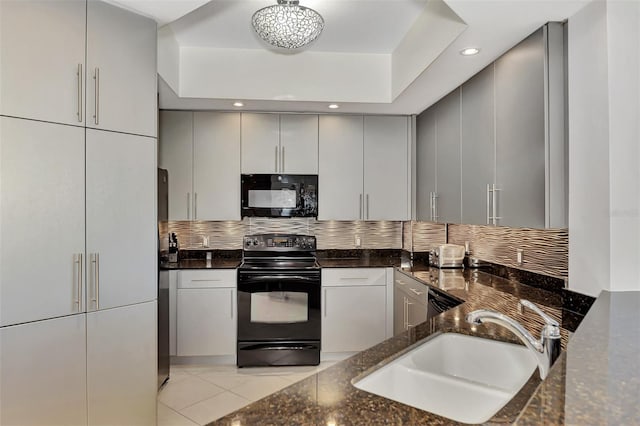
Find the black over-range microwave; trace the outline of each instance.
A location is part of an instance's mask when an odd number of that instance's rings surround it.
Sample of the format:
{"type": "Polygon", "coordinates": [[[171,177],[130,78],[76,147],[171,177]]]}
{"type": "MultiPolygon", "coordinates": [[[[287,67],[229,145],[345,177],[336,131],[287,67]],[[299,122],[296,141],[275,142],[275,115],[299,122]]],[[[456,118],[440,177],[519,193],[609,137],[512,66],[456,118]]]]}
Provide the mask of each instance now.
{"type": "Polygon", "coordinates": [[[241,174],[241,217],[318,217],[318,175],[256,174],[241,174]]]}

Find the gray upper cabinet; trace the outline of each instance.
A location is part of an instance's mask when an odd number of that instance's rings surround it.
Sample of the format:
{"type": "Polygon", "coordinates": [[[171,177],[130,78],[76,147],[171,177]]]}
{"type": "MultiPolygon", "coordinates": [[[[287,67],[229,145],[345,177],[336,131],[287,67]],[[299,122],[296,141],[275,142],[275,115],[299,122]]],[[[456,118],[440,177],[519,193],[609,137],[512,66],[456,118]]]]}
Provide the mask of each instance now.
{"type": "Polygon", "coordinates": [[[157,82],[156,61],[157,26],[155,21],[103,2],[89,1],[87,7],[87,98],[87,127],[156,137],[157,133],[157,110],[147,105],[157,105],[157,82]]]}
{"type": "Polygon", "coordinates": [[[169,220],[240,220],[240,114],[205,111],[160,111],[159,166],[169,171],[169,220]]]}
{"type": "Polygon", "coordinates": [[[0,70],[0,114],[5,115],[80,126],[84,126],[84,75],[85,53],[86,1],[2,1],[0,3],[0,62],[2,66],[0,70]]]}
{"type": "Polygon", "coordinates": [[[436,121],[436,159],[438,166],[436,170],[436,214],[435,221],[460,223],[461,202],[460,189],[460,89],[456,89],[440,101],[435,107],[436,121]]]}
{"type": "Polygon", "coordinates": [[[318,174],[318,116],[310,114],[278,114],[256,113],[242,113],[242,173],[246,174],[261,173],[318,174]]]}
{"type": "Polygon", "coordinates": [[[563,26],[559,23],[549,23],[535,32],[469,80],[417,117],[417,182],[416,187],[417,219],[456,223],[483,224],[538,228],[566,226],[566,189],[567,170],[565,158],[564,111],[563,26]]]}
{"type": "Polygon", "coordinates": [[[416,186],[416,218],[422,220],[435,221],[435,202],[433,197],[436,193],[436,170],[437,166],[436,157],[436,133],[435,108],[430,108],[418,116],[416,122],[416,163],[418,166],[416,172],[416,178],[418,183],[416,186]]]}
{"type": "Polygon", "coordinates": [[[461,132],[461,197],[462,201],[461,222],[469,224],[490,224],[487,200],[490,195],[489,190],[495,179],[495,157],[494,94],[493,86],[495,65],[491,64],[462,85],[461,132]]]}
{"type": "Polygon", "coordinates": [[[545,121],[544,112],[545,42],[541,28],[495,62],[496,124],[496,200],[493,213],[497,218],[497,224],[507,226],[540,228],[545,226],[545,121]]]}

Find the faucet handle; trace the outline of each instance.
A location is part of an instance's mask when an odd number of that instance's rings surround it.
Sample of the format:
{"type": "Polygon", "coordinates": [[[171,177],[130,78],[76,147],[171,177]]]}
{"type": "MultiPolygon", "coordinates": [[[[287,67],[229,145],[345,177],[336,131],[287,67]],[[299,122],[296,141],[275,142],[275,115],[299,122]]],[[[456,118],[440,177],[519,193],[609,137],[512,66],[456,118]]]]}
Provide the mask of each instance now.
{"type": "Polygon", "coordinates": [[[522,313],[525,307],[537,313],[545,321],[546,325],[554,327],[560,327],[559,323],[554,319],[549,316],[545,313],[533,303],[524,299],[519,300],[519,305],[522,313]]]}

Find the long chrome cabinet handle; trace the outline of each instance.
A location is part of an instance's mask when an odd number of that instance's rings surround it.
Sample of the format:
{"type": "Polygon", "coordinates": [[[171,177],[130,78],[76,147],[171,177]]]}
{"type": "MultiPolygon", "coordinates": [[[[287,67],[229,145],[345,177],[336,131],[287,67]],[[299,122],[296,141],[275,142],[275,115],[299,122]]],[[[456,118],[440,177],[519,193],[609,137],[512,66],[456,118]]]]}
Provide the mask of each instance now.
{"type": "Polygon", "coordinates": [[[407,298],[403,296],[403,312],[404,316],[403,320],[404,324],[404,330],[407,330],[408,328],[408,302],[407,298]]]}
{"type": "Polygon", "coordinates": [[[487,219],[486,220],[486,224],[490,226],[492,218],[491,215],[491,202],[492,204],[491,198],[491,194],[492,190],[490,184],[487,184],[486,195],[486,215],[487,219]]]}
{"type": "Polygon", "coordinates": [[[434,207],[433,202],[434,204],[433,192],[430,192],[430,220],[433,221],[434,219],[434,207]]]}
{"type": "Polygon", "coordinates": [[[278,173],[278,158],[279,156],[278,151],[278,147],[276,144],[275,149],[275,172],[278,173]]]}
{"type": "Polygon", "coordinates": [[[190,207],[191,201],[190,196],[190,192],[188,192],[187,195],[187,220],[191,219],[190,214],[190,207]]]}
{"type": "Polygon", "coordinates": [[[98,67],[96,67],[94,73],[94,77],[93,77],[95,82],[94,87],[95,92],[94,107],[94,121],[95,125],[99,125],[99,95],[100,75],[100,71],[98,67]]]}
{"type": "Polygon", "coordinates": [[[77,112],[78,122],[83,122],[82,113],[82,87],[83,83],[82,64],[78,64],[77,73],[77,97],[78,107],[77,112]]]}
{"type": "Polygon", "coordinates": [[[281,159],[280,168],[282,173],[286,172],[285,171],[285,148],[283,145],[281,148],[281,159]]]}
{"type": "Polygon", "coordinates": [[[99,308],[99,253],[93,253],[91,256],[91,262],[93,267],[94,279],[94,297],[90,300],[95,303],[95,309],[98,310],[99,308]]]}
{"type": "Polygon", "coordinates": [[[369,205],[369,194],[366,194],[366,219],[368,220],[370,215],[369,212],[370,212],[369,205]]]}
{"type": "Polygon", "coordinates": [[[194,210],[193,219],[196,220],[197,220],[197,193],[194,192],[194,201],[193,212],[194,210]]]}
{"type": "Polygon", "coordinates": [[[439,197],[437,192],[434,192],[433,195],[433,220],[434,222],[438,220],[439,219],[438,210],[438,199],[439,197]]]}
{"type": "Polygon", "coordinates": [[[233,319],[234,317],[234,293],[232,288],[230,291],[230,306],[231,310],[230,311],[231,313],[230,318],[233,319]]]}
{"type": "Polygon", "coordinates": [[[73,302],[77,307],[79,312],[81,312],[81,254],[74,254],[73,259],[75,275],[73,280],[76,285],[76,297],[73,302]]]}
{"type": "Polygon", "coordinates": [[[363,194],[360,194],[359,199],[359,219],[364,219],[363,210],[363,194]]]}
{"type": "Polygon", "coordinates": [[[327,314],[327,288],[325,288],[324,291],[324,315],[326,318],[327,314]]]}
{"type": "Polygon", "coordinates": [[[492,186],[492,213],[493,225],[496,226],[498,225],[498,221],[502,218],[497,215],[498,208],[497,203],[498,202],[497,197],[497,193],[502,189],[498,188],[494,183],[492,186]]]}

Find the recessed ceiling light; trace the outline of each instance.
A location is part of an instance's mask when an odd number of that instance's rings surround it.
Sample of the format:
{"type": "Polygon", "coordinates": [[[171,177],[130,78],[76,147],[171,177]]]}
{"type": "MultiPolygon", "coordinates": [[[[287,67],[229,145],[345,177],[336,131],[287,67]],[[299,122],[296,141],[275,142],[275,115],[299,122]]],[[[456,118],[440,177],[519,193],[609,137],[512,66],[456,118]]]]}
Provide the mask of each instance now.
{"type": "Polygon", "coordinates": [[[470,56],[478,54],[480,50],[479,48],[471,47],[467,47],[469,48],[462,49],[460,52],[461,55],[466,56],[470,56]]]}
{"type": "Polygon", "coordinates": [[[339,108],[339,105],[338,104],[331,104],[327,107],[331,109],[335,109],[339,108]]]}
{"type": "Polygon", "coordinates": [[[233,106],[236,107],[242,107],[245,105],[241,102],[234,102],[233,106]]]}

